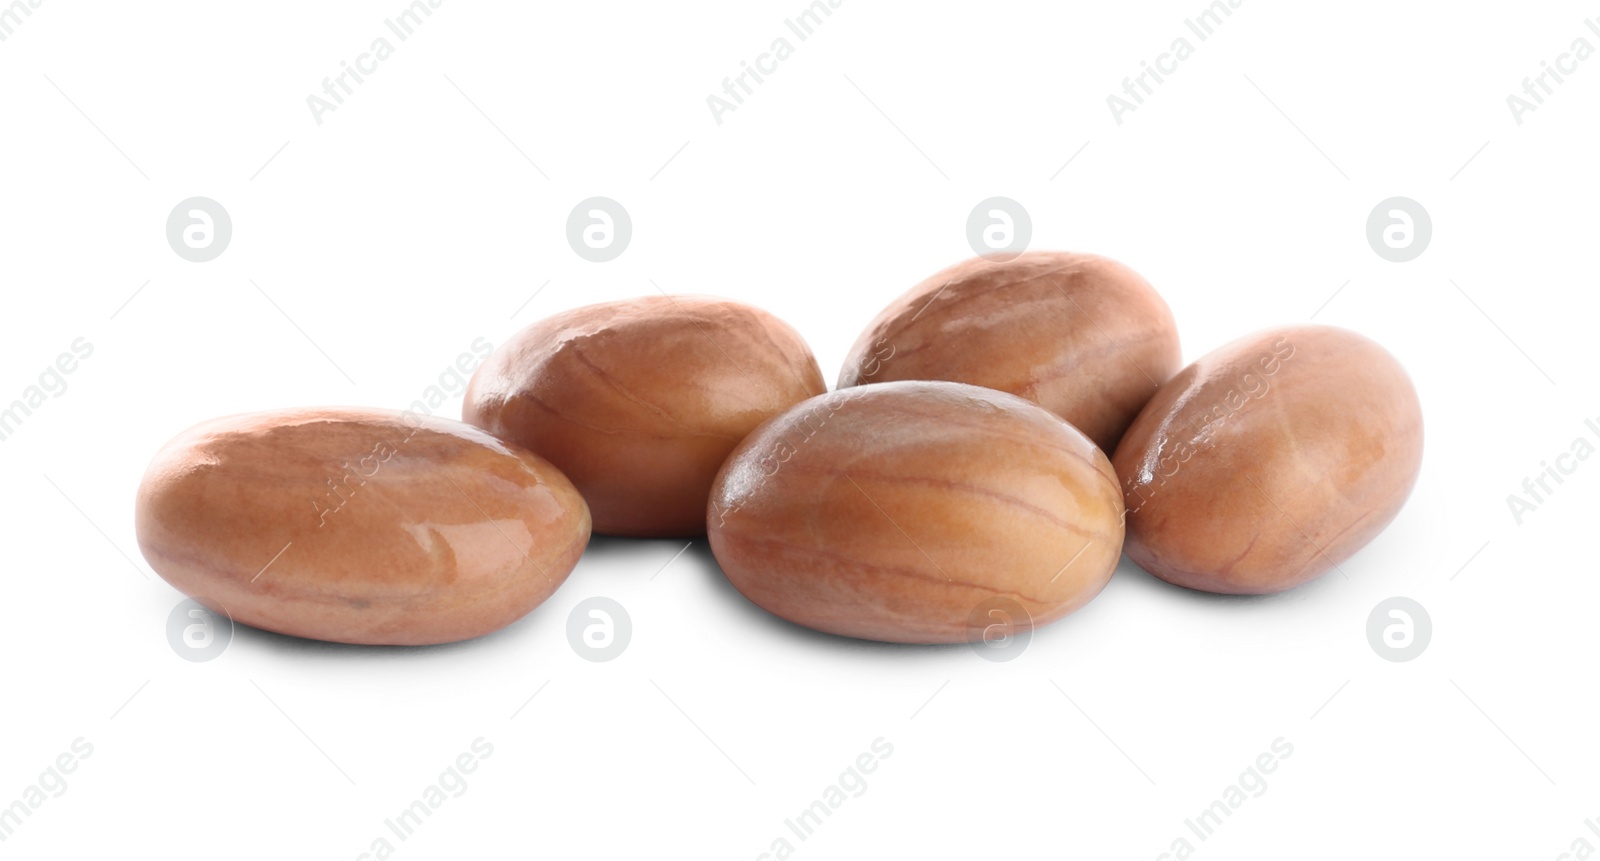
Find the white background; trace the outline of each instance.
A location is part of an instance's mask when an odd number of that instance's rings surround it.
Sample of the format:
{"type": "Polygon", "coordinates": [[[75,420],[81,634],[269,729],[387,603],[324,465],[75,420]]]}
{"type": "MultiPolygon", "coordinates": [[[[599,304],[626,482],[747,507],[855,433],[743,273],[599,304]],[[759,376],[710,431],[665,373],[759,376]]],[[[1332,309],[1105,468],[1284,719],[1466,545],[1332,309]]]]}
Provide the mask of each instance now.
{"type": "Polygon", "coordinates": [[[803,3],[526,4],[448,1],[319,127],[305,100],[380,35],[404,3],[45,2],[0,45],[0,284],[4,294],[0,403],[16,398],[78,336],[95,346],[69,383],[0,445],[6,563],[0,617],[0,806],[13,802],[79,736],[95,753],[2,844],[0,855],[33,858],[220,852],[231,857],[357,857],[478,736],[495,747],[468,785],[395,850],[403,857],[757,857],[786,836],[800,858],[1015,856],[1154,859],[1184,836],[1202,858],[1558,857],[1600,812],[1593,664],[1599,462],[1587,462],[1518,526],[1505,500],[1600,417],[1594,374],[1597,58],[1587,62],[1518,126],[1505,99],[1581,36],[1595,4],[1245,3],[1204,43],[1183,28],[1203,2],[911,4],[848,0],[804,43],[785,29],[803,3]],[[177,431],[216,415],[308,404],[409,405],[478,336],[498,344],[519,327],[570,306],[665,291],[719,294],[768,308],[808,337],[830,382],[856,334],[891,297],[970,252],[963,227],[975,202],[997,194],[1018,199],[1032,214],[1035,247],[1102,252],[1142,271],[1173,307],[1188,361],[1246,331],[1310,319],[1357,329],[1387,346],[1410,370],[1426,409],[1427,455],[1417,490],[1391,528],[1334,574],[1276,598],[1228,599],[1168,587],[1125,561],[1101,596],[1000,665],[955,648],[894,647],[812,634],[769,617],[730,589],[701,540],[663,570],[685,542],[598,539],[565,586],[525,620],[480,641],[419,650],[332,646],[242,629],[219,660],[183,662],[165,642],[166,616],[181,597],[139,558],[130,515],[148,457],[177,431]],[[564,223],[576,201],[612,196],[632,212],[634,242],[614,263],[585,263],[566,245],[564,223]],[[167,247],[163,224],[177,201],[199,194],[228,207],[235,237],[217,261],[189,264],[167,247]],[[1365,242],[1367,213],[1395,194],[1418,199],[1433,215],[1433,244],[1414,263],[1386,263],[1365,242]],[[610,664],[580,660],[565,638],[567,612],[594,594],[618,599],[633,618],[633,642],[610,664]],[[1368,612],[1393,595],[1415,597],[1433,617],[1433,642],[1411,663],[1383,661],[1365,639],[1368,612]],[[784,827],[881,736],[894,754],[805,842],[784,827]],[[1207,841],[1184,828],[1280,736],[1294,753],[1207,841]],[[1184,34],[1196,53],[1118,126],[1105,98],[1184,34]],[[784,34],[796,52],[719,126],[705,98],[784,34]]]}

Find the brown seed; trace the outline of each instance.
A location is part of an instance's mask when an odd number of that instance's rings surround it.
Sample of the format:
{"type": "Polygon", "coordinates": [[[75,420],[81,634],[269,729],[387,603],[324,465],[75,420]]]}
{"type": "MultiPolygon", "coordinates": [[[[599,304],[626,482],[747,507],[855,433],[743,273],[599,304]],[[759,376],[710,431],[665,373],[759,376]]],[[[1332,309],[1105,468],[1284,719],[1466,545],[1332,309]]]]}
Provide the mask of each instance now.
{"type": "Polygon", "coordinates": [[[1152,574],[1175,584],[1212,592],[1255,594],[1279,592],[1315,578],[1359,550],[1393,520],[1410,493],[1420,469],[1423,444],[1422,416],[1416,393],[1402,366],[1378,344],[1356,333],[1327,326],[1291,326],[1251,334],[1204,356],[1165,384],[1130,427],[1113,459],[1126,494],[1129,557],[1152,574]]]}
{"type": "Polygon", "coordinates": [[[582,492],[593,513],[596,533],[643,537],[702,535],[706,500],[713,477],[733,447],[761,422],[826,388],[809,347],[793,329],[765,311],[721,299],[687,296],[661,296],[593,305],[561,313],[526,328],[496,350],[470,380],[463,410],[464,420],[539,453],[563,471],[582,492]]]}
{"type": "Polygon", "coordinates": [[[958,381],[1005,391],[1034,401],[1069,421],[1108,453],[1151,395],[1182,365],[1175,322],[1165,302],[1140,275],[1118,262],[1095,255],[1060,252],[1029,252],[1002,264],[976,257],[935,274],[891,303],[858,338],[840,373],[839,389],[866,383],[914,379],[958,381]]]}
{"type": "Polygon", "coordinates": [[[973,639],[973,612],[994,598],[1014,601],[1027,613],[1017,629],[1048,623],[1082,606],[1103,588],[1121,556],[1122,498],[1107,458],[1086,437],[1054,415],[1022,399],[993,390],[946,382],[898,382],[837,391],[809,400],[765,424],[742,442],[717,476],[707,514],[711,549],[732,584],[756,605],[793,622],[830,633],[894,642],[939,643],[973,639]]]}
{"type": "Polygon", "coordinates": [[[591,527],[586,505],[570,482],[546,461],[462,423],[383,410],[325,408],[281,411],[223,418],[201,424],[174,438],[154,457],[139,488],[135,519],[140,548],[154,570],[178,589],[239,622],[284,634],[345,643],[413,645],[463,641],[504,627],[538,606],[566,579],[587,544],[591,527]]]}

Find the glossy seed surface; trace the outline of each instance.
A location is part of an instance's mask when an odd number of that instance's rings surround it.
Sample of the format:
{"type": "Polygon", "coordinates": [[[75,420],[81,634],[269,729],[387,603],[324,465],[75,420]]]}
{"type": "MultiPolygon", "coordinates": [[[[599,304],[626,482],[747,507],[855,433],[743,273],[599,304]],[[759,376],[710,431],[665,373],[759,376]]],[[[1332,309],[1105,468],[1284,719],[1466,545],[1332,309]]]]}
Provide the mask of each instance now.
{"type": "Polygon", "coordinates": [[[907,643],[962,642],[981,636],[992,608],[1020,617],[1019,629],[1049,623],[1082,606],[1103,588],[1121,556],[1122,498],[1108,460],[1086,437],[1054,415],[1016,396],[960,383],[907,381],[848,389],[813,398],[762,426],[741,444],[718,475],[707,514],[711,547],[727,578],[752,602],[774,614],[807,627],[852,637],[907,643]]]}
{"type": "Polygon", "coordinates": [[[704,510],[712,479],[731,450],[761,422],[826,389],[812,352],[795,330],[765,311],[726,300],[691,296],[658,296],[582,307],[556,315],[518,332],[479,368],[468,385],[463,419],[540,454],[561,469],[582,492],[593,513],[596,533],[639,537],[692,536],[704,533],[704,510]]]}
{"type": "Polygon", "coordinates": [[[382,410],[328,408],[292,410],[229,417],[203,423],[174,438],[153,458],[138,491],[135,522],[140,547],[153,569],[179,590],[241,623],[285,634],[344,643],[410,645],[450,642],[484,635],[519,619],[541,603],[565,580],[589,541],[589,512],[573,485],[547,461],[459,422],[382,410]]]}
{"type": "Polygon", "coordinates": [[[1283,591],[1325,573],[1372,540],[1399,513],[1420,472],[1424,429],[1417,394],[1401,364],[1381,346],[1357,333],[1329,326],[1290,326],[1251,334],[1214,351],[1180,372],[1154,396],[1124,437],[1113,460],[1127,497],[1129,557],[1152,574],[1179,585],[1212,592],[1254,594],[1283,591]]]}
{"type": "Polygon", "coordinates": [[[1177,330],[1169,307],[1144,278],[1123,264],[1091,254],[1035,251],[1000,264],[976,257],[935,274],[889,304],[859,337],[843,365],[838,387],[900,380],[946,380],[984,386],[1022,396],[1067,419],[1109,454],[1148,398],[1182,365],[1177,330]]]}

